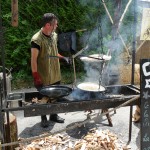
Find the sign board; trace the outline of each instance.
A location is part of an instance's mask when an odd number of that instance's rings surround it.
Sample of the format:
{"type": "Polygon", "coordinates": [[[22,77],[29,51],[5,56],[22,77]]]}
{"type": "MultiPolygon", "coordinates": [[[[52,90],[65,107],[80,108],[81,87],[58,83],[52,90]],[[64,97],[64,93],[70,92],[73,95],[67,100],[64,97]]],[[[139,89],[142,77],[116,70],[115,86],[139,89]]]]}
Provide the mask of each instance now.
{"type": "Polygon", "coordinates": [[[140,40],[150,40],[150,8],[143,8],[142,20],[141,33],[140,40]]]}
{"type": "Polygon", "coordinates": [[[150,59],[142,59],[140,65],[140,71],[141,77],[140,84],[141,94],[140,92],[141,98],[141,131],[140,129],[141,133],[141,150],[150,150],[150,59]]]}

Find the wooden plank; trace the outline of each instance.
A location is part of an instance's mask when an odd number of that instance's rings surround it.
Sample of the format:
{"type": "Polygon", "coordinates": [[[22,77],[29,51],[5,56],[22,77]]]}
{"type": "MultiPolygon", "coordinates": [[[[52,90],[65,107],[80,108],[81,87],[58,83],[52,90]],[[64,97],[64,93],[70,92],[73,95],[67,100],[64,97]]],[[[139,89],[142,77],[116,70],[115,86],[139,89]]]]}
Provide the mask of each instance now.
{"type": "Polygon", "coordinates": [[[149,36],[150,32],[149,34],[150,26],[150,8],[143,8],[142,22],[141,33],[140,40],[150,40],[150,34],[149,36]]]}
{"type": "Polygon", "coordinates": [[[12,16],[12,21],[11,19],[12,26],[17,27],[18,25],[18,0],[11,0],[11,4],[12,16]]]}

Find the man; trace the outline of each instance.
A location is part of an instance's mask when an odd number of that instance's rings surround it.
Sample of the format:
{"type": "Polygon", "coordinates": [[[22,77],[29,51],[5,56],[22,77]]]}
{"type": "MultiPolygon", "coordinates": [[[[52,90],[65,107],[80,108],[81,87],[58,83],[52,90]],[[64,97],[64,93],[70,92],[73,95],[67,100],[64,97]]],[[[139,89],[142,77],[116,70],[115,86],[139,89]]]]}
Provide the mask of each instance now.
{"type": "MultiPolygon", "coordinates": [[[[47,13],[43,15],[41,23],[42,23],[42,28],[35,34],[33,36],[31,40],[31,65],[32,73],[34,80],[34,84],[38,91],[42,87],[48,85],[60,84],[61,78],[60,67],[59,58],[63,58],[64,59],[68,62],[68,58],[60,55],[58,52],[57,45],[57,35],[55,32],[56,28],[58,27],[58,23],[57,18],[54,14],[50,13],[47,13]]],[[[50,116],[50,120],[60,123],[64,123],[64,119],[63,119],[56,114],[51,114],[50,116]]],[[[44,127],[48,127],[48,122],[46,116],[47,115],[42,115],[41,118],[41,126],[44,127]]]]}

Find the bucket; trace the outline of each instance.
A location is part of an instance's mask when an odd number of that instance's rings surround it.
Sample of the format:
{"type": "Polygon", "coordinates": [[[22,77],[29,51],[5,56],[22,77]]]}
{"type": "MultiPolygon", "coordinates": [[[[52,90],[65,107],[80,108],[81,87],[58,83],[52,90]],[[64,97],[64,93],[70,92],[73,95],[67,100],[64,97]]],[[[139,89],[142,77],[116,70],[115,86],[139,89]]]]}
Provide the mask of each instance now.
{"type": "MultiPolygon", "coordinates": [[[[11,84],[12,76],[10,70],[6,68],[7,73],[6,74],[6,83],[7,93],[10,93],[11,91],[11,84]]],[[[4,91],[4,87],[3,76],[3,72],[0,72],[0,91],[4,91]]],[[[1,66],[0,66],[1,69],[3,67],[1,66]]]]}

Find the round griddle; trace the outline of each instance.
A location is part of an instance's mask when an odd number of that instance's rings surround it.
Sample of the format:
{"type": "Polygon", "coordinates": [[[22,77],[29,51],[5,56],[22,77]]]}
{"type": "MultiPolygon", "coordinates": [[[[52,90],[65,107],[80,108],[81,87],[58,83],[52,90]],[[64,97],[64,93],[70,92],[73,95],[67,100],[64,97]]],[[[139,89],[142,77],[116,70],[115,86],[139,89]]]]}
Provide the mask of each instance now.
{"type": "Polygon", "coordinates": [[[78,89],[89,92],[104,92],[106,90],[105,87],[101,86],[102,85],[99,86],[98,84],[90,82],[84,82],[77,85],[77,87],[78,89]]]}
{"type": "Polygon", "coordinates": [[[80,83],[76,85],[76,89],[73,91],[71,95],[72,95],[73,99],[80,100],[90,100],[99,99],[103,96],[105,95],[106,89],[106,88],[101,85],[100,87],[99,84],[90,82],[83,82],[81,83],[80,83]]]}
{"type": "Polygon", "coordinates": [[[66,87],[67,86],[56,85],[52,85],[50,86],[46,86],[42,87],[39,91],[42,95],[48,96],[50,98],[60,98],[68,95],[72,92],[72,88],[66,87]]]}

